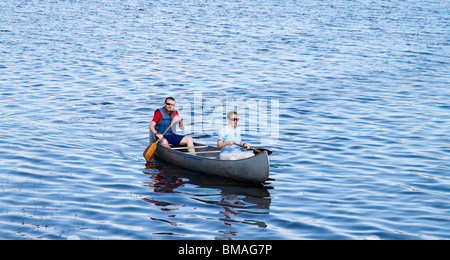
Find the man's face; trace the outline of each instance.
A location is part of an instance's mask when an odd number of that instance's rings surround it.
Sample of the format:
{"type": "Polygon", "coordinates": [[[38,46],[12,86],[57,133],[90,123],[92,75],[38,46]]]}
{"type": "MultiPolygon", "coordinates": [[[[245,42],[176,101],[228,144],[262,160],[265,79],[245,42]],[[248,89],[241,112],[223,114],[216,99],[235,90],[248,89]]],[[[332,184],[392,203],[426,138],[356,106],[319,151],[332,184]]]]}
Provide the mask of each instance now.
{"type": "Polygon", "coordinates": [[[166,111],[170,112],[168,113],[173,112],[175,105],[175,101],[173,100],[167,100],[164,105],[165,105],[165,106],[166,111]]]}

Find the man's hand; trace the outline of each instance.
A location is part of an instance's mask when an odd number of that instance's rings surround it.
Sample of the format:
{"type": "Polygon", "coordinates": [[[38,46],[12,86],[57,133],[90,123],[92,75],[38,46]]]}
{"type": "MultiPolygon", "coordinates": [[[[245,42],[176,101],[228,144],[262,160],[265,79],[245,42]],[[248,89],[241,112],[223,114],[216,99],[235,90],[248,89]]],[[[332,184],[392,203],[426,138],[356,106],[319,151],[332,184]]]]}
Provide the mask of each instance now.
{"type": "Polygon", "coordinates": [[[181,117],[178,115],[176,115],[173,119],[172,121],[176,123],[180,122],[181,121],[181,117]]]}

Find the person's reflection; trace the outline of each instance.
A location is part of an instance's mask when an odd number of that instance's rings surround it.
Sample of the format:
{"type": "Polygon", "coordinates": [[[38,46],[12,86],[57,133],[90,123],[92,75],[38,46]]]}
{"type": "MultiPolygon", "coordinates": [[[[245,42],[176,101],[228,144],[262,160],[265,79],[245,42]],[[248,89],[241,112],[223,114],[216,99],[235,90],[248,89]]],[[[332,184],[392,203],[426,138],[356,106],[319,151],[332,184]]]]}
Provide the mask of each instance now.
{"type": "Polygon", "coordinates": [[[144,172],[144,174],[150,175],[150,180],[151,178],[152,182],[144,182],[144,186],[148,187],[152,187],[154,190],[154,192],[161,193],[169,193],[174,192],[175,189],[181,186],[183,186],[183,182],[182,179],[174,175],[168,174],[163,170],[158,168],[158,166],[151,163],[147,163],[146,166],[147,169],[151,169],[158,170],[153,173],[153,174],[148,172],[144,172]]]}
{"type": "MultiPolygon", "coordinates": [[[[241,213],[261,215],[262,214],[269,214],[271,199],[269,191],[270,187],[266,187],[262,185],[246,183],[207,175],[192,173],[169,165],[159,164],[146,164],[147,171],[143,172],[150,177],[150,181],[144,182],[144,186],[151,188],[156,193],[179,193],[183,197],[183,190],[175,191],[179,188],[189,184],[198,187],[199,195],[189,194],[189,198],[203,203],[216,205],[220,207],[216,212],[224,216],[216,219],[223,222],[228,228],[232,228],[233,223],[243,223],[264,228],[267,226],[263,221],[248,219],[242,220],[238,217],[241,213]],[[220,191],[220,199],[212,199],[217,193],[213,196],[204,196],[212,190],[220,191]]],[[[162,211],[173,212],[165,217],[170,217],[170,220],[158,217],[151,217],[150,219],[164,222],[176,227],[179,223],[174,220],[178,217],[173,213],[185,205],[173,202],[163,201],[154,199],[158,196],[152,196],[143,200],[159,207],[162,211]]],[[[218,230],[216,232],[235,237],[238,233],[238,230],[218,230]]]]}
{"type": "MultiPolygon", "coordinates": [[[[160,169],[157,165],[150,163],[146,163],[146,169],[151,169],[156,171],[148,172],[144,172],[144,174],[149,175],[152,181],[144,182],[144,186],[152,188],[154,192],[159,193],[173,193],[175,189],[183,185],[182,179],[174,175],[166,174],[164,170],[160,169]]],[[[156,206],[160,207],[161,211],[174,211],[179,209],[182,205],[177,203],[173,203],[165,201],[156,200],[152,198],[143,198],[142,200],[153,204],[156,206]]]]}

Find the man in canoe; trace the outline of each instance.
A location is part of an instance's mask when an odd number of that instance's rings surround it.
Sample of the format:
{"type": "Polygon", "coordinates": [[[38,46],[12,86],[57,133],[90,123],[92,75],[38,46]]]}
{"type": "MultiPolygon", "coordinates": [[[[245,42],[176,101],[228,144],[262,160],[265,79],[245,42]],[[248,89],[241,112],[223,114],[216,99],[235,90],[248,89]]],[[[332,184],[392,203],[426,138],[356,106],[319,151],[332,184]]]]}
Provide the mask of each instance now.
{"type": "Polygon", "coordinates": [[[237,126],[239,120],[238,113],[234,111],[227,112],[227,120],[228,124],[222,128],[222,129],[219,133],[218,141],[217,142],[217,146],[221,151],[220,155],[220,159],[227,160],[236,160],[248,158],[254,156],[254,153],[251,151],[242,150],[239,146],[240,146],[250,150],[250,146],[241,141],[241,136],[240,127],[237,126]]]}
{"type": "MultiPolygon", "coordinates": [[[[178,125],[182,131],[185,128],[181,118],[175,108],[176,103],[174,97],[167,97],[164,102],[164,106],[160,108],[155,111],[153,119],[149,127],[150,130],[156,138],[154,140],[161,139],[160,143],[166,147],[170,147],[170,145],[177,146],[181,146],[186,145],[189,147],[193,147],[194,145],[192,137],[178,135],[175,133],[176,125],[178,125]],[[173,121],[175,123],[170,127],[170,126],[173,121]],[[163,134],[167,129],[167,131],[163,136],[163,134]]],[[[188,151],[191,152],[195,152],[195,148],[189,148],[188,151]]]]}

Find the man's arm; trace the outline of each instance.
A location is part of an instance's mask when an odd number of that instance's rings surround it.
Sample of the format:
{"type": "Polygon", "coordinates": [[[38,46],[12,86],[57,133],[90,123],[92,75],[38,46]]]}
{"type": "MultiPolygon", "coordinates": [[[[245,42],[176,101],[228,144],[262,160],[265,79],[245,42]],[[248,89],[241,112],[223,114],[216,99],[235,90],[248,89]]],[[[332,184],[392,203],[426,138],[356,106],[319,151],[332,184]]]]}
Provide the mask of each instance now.
{"type": "Polygon", "coordinates": [[[183,129],[184,131],[185,127],[182,121],[180,116],[177,114],[173,119],[173,121],[178,122],[178,125],[182,131],[183,129]]]}
{"type": "Polygon", "coordinates": [[[149,127],[150,131],[154,134],[155,134],[155,135],[158,139],[162,139],[163,137],[163,135],[162,134],[158,134],[158,133],[155,127],[156,126],[156,122],[152,121],[149,127]]]}
{"type": "Polygon", "coordinates": [[[162,115],[160,111],[158,110],[157,110],[154,115],[153,119],[150,125],[149,124],[149,129],[150,129],[152,133],[156,135],[157,133],[157,131],[155,127],[158,122],[162,119],[162,115]]]}
{"type": "Polygon", "coordinates": [[[150,131],[154,134],[157,134],[157,131],[155,127],[156,126],[156,122],[152,121],[150,125],[149,126],[150,131]]]}

